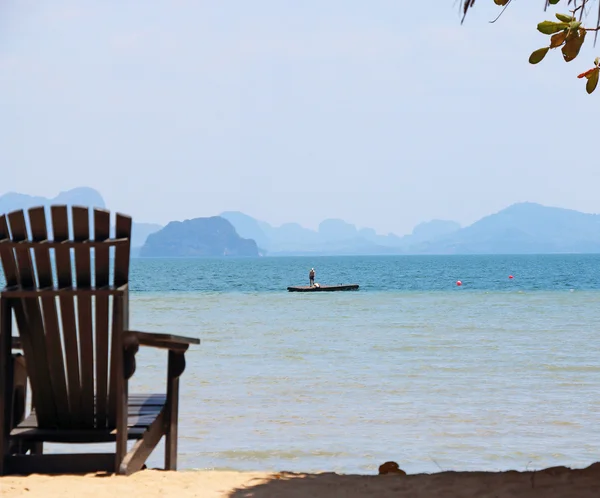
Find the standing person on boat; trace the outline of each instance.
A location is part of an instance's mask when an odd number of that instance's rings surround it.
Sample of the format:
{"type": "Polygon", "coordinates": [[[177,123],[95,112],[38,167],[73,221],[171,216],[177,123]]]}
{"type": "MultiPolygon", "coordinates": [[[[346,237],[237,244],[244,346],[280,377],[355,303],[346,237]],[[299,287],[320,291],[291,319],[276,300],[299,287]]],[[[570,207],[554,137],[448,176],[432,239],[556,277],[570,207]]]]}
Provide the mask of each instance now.
{"type": "Polygon", "coordinates": [[[309,273],[309,277],[310,287],[313,287],[314,285],[315,275],[315,271],[312,267],[309,273]]]}

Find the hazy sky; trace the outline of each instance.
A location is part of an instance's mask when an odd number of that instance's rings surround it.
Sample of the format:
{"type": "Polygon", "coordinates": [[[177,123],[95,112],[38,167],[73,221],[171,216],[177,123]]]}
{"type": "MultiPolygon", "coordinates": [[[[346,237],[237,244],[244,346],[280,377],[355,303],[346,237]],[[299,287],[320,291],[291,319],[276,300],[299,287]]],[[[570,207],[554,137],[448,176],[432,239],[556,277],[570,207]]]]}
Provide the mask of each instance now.
{"type": "Polygon", "coordinates": [[[515,202],[524,200],[600,213],[600,164],[598,160],[600,92],[589,97],[576,74],[590,67],[600,49],[584,48],[579,58],[567,65],[555,50],[538,67],[527,64],[529,52],[547,44],[547,37],[535,31],[536,23],[554,14],[542,12],[543,0],[516,2],[495,25],[488,22],[500,11],[491,0],[481,0],[461,27],[457,0],[410,1],[406,0],[188,0],[2,0],[0,7],[0,194],[11,191],[48,196],[76,186],[92,186],[102,193],[110,207],[131,214],[139,221],[158,222],[217,214],[224,210],[239,210],[276,225],[291,220],[313,228],[324,218],[335,217],[383,232],[408,233],[416,223],[434,218],[453,219],[466,224],[515,202]]]}

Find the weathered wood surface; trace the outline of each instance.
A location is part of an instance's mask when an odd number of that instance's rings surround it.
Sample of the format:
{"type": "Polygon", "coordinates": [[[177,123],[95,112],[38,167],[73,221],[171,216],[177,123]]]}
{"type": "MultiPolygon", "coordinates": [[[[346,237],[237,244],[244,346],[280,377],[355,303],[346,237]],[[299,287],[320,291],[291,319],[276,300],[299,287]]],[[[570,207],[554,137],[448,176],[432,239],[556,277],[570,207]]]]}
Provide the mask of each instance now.
{"type": "Polygon", "coordinates": [[[347,284],[343,285],[341,284],[337,285],[327,286],[323,285],[318,287],[312,286],[291,286],[287,288],[289,292],[323,292],[340,291],[344,291],[359,290],[359,284],[347,284]]]}
{"type": "MultiPolygon", "coordinates": [[[[27,440],[60,443],[111,442],[116,441],[116,431],[108,428],[84,429],[79,430],[67,429],[40,429],[35,410],[29,416],[18,424],[11,432],[11,436],[27,440]]],[[[128,405],[128,439],[140,439],[165,407],[167,395],[155,394],[149,395],[130,395],[128,405]]]]}
{"type": "Polygon", "coordinates": [[[108,210],[61,206],[50,207],[51,225],[45,208],[37,207],[0,216],[0,257],[7,286],[0,292],[0,380],[0,435],[0,473],[61,472],[108,470],[129,474],[140,469],[162,436],[166,436],[165,467],[169,470],[176,470],[179,379],[185,368],[185,353],[190,345],[199,343],[198,339],[166,334],[155,334],[129,330],[129,274],[132,219],[116,213],[114,236],[110,236],[111,216],[108,210]],[[135,371],[135,355],[141,345],[165,349],[169,355],[166,394],[152,395],[128,395],[128,381],[135,371]],[[116,453],[97,454],[45,455],[43,451],[43,442],[93,443],[109,441],[116,442],[116,453]],[[32,411],[26,418],[21,402],[25,395],[12,396],[28,378],[31,387],[32,411]],[[13,374],[12,348],[22,350],[26,376],[13,374]],[[18,337],[12,337],[12,313],[16,318],[18,337]],[[133,449],[127,452],[127,439],[138,439],[133,449]]]}

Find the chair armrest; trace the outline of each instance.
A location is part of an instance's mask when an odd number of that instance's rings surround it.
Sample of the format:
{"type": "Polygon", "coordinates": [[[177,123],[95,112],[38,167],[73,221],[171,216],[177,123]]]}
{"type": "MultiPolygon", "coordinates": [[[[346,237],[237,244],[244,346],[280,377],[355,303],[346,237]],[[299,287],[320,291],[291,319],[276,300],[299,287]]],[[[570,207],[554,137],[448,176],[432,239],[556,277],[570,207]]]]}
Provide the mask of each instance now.
{"type": "Polygon", "coordinates": [[[22,347],[21,338],[17,336],[12,336],[11,350],[12,349],[22,349],[22,347]]]}
{"type": "Polygon", "coordinates": [[[200,344],[200,339],[174,335],[170,334],[154,333],[135,331],[125,331],[125,338],[133,341],[142,346],[154,347],[157,348],[180,352],[184,352],[188,349],[190,345],[196,345],[200,344]]]}

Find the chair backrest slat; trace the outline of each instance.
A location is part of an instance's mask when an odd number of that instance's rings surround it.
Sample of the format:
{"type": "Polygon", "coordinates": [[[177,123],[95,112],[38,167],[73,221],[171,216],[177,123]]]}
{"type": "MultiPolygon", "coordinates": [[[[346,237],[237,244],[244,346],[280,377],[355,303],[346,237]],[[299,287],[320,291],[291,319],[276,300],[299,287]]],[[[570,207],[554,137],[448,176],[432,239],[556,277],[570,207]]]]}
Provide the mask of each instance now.
{"type": "MultiPolygon", "coordinates": [[[[0,244],[0,260],[1,258],[4,273],[7,287],[12,287],[18,285],[18,272],[13,249],[7,246],[0,244]]],[[[10,233],[8,227],[7,216],[3,214],[0,217],[0,240],[11,240],[10,233]]]]}
{"type": "MultiPolygon", "coordinates": [[[[116,421],[116,410],[118,383],[115,375],[120,375],[120,370],[116,363],[121,357],[118,351],[115,351],[115,346],[121,347],[120,342],[113,340],[111,346],[111,354],[112,362],[110,367],[109,400],[109,424],[114,425],[116,421]]],[[[114,286],[121,286],[129,282],[129,264],[130,244],[115,247],[114,274],[114,286]]],[[[113,306],[113,318],[112,322],[113,338],[115,331],[127,329],[129,316],[128,307],[128,293],[123,298],[122,306],[117,307],[113,306]]],[[[116,219],[115,238],[130,238],[132,226],[132,221],[130,217],[124,216],[117,214],[116,219]]]]}
{"type": "MultiPolygon", "coordinates": [[[[21,327],[18,323],[21,337],[25,339],[23,345],[25,355],[34,361],[28,360],[28,366],[35,365],[35,367],[27,369],[37,371],[30,378],[33,401],[41,424],[50,427],[59,426],[54,396],[53,396],[45,337],[44,324],[38,299],[28,299],[22,301],[26,316],[26,327],[21,332],[21,327]]],[[[30,249],[16,247],[15,252],[16,260],[19,270],[19,284],[24,287],[36,288],[36,278],[31,256],[30,249]]],[[[9,214],[8,219],[13,241],[28,240],[27,228],[23,211],[17,211],[9,214]]]]}
{"type": "MultiPolygon", "coordinates": [[[[65,357],[70,412],[72,417],[72,422],[75,427],[83,427],[83,414],[81,408],[81,388],[78,345],[77,328],[74,301],[72,296],[62,295],[59,299],[60,306],[65,357]]],[[[55,252],[57,279],[57,287],[62,288],[69,288],[73,286],[71,257],[71,250],[67,247],[56,247],[55,252]]],[[[53,231],[53,237],[55,241],[61,242],[69,239],[69,218],[66,206],[52,206],[51,211],[53,231]]]]}
{"type": "MultiPolygon", "coordinates": [[[[96,295],[96,351],[97,357],[109,357],[109,295],[96,295]]],[[[98,428],[105,428],[107,424],[108,396],[108,363],[97,361],[96,366],[96,422],[98,428]]],[[[95,248],[95,278],[96,288],[110,285],[110,257],[109,246],[95,248]]],[[[94,213],[94,239],[99,242],[108,239],[110,235],[110,212],[96,209],[94,213]]]]}
{"type": "Polygon", "coordinates": [[[115,237],[118,239],[129,239],[129,244],[117,246],[115,250],[115,286],[120,286],[128,283],[129,279],[130,251],[130,246],[132,226],[132,218],[118,214],[116,215],[116,233],[115,237]]]}
{"type": "MultiPolygon", "coordinates": [[[[81,295],[76,297],[79,338],[82,399],[81,397],[83,422],[85,427],[94,427],[94,349],[92,315],[92,295],[81,295]]],[[[75,254],[76,282],[77,288],[91,288],[90,254],[90,246],[83,244],[78,244],[74,250],[75,254]]],[[[73,229],[73,237],[76,242],[84,242],[90,238],[89,219],[89,212],[87,208],[79,207],[73,207],[72,211],[73,229]]]]}
{"type": "Polygon", "coordinates": [[[116,219],[116,237],[111,239],[110,212],[100,209],[93,210],[93,233],[90,233],[90,209],[82,207],[72,207],[70,220],[67,206],[51,206],[52,238],[45,209],[39,206],[28,211],[31,234],[29,238],[24,211],[18,211],[0,217],[0,255],[7,285],[4,297],[10,298],[28,367],[35,410],[40,428],[114,429],[116,413],[116,385],[114,371],[122,371],[122,360],[115,362],[114,358],[122,358],[122,350],[114,350],[115,343],[122,344],[121,333],[128,324],[127,296],[132,218],[117,214],[116,219]],[[110,247],[115,247],[114,266],[110,264],[110,247]],[[63,293],[45,288],[69,290],[63,293]],[[124,286],[122,291],[115,291],[115,286],[124,286]],[[28,291],[17,294],[21,288],[28,291]]]}
{"type": "MultiPolygon", "coordinates": [[[[19,284],[19,273],[14,251],[7,246],[0,245],[0,256],[7,286],[12,287],[19,284]]],[[[17,300],[11,304],[19,329],[28,327],[28,318],[26,308],[22,300],[17,300]]],[[[11,235],[8,225],[8,219],[5,214],[0,217],[0,240],[11,240],[11,235]]],[[[26,334],[21,337],[21,342],[24,353],[33,359],[33,349],[29,335],[26,334]]],[[[34,369],[29,374],[29,379],[32,386],[38,386],[38,381],[40,374],[38,370],[34,369]]],[[[41,405],[44,401],[42,394],[36,389],[36,393],[32,395],[34,405],[41,405]]]]}
{"type": "MultiPolygon", "coordinates": [[[[54,390],[56,407],[69,406],[61,337],[58,318],[57,301],[56,297],[42,295],[41,300],[46,343],[48,354],[48,362],[51,382],[54,390]]],[[[49,248],[39,243],[34,249],[39,285],[42,288],[53,286],[53,279],[50,252],[49,248]]],[[[30,209],[29,214],[32,240],[39,242],[47,239],[48,235],[45,209],[41,207],[30,209]]],[[[57,409],[58,424],[62,427],[68,427],[70,423],[69,409],[57,409]]]]}

